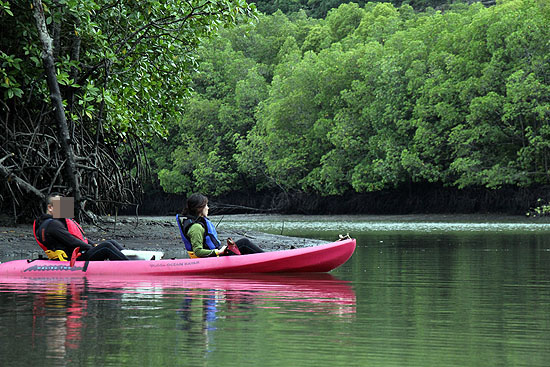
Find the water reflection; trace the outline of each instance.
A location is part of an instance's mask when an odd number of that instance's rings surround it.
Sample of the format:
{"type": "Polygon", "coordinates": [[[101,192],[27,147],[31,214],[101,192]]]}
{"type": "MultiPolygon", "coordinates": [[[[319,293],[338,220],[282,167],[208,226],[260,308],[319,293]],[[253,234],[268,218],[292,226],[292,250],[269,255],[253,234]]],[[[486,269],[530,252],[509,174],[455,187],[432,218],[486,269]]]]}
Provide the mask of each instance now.
{"type": "MultiPolygon", "coordinates": [[[[10,300],[5,293],[0,293],[0,310],[3,314],[7,313],[15,318],[17,325],[12,325],[8,318],[0,317],[2,324],[17,335],[15,342],[15,348],[11,348],[15,354],[20,347],[27,344],[33,348],[42,350],[46,359],[52,361],[54,365],[65,365],[73,361],[68,356],[70,350],[78,350],[82,345],[83,318],[87,316],[87,299],[83,296],[84,284],[67,283],[63,281],[52,281],[43,284],[39,289],[34,289],[26,284],[18,282],[3,283],[0,287],[0,292],[8,292],[17,297],[10,300]],[[17,342],[22,340],[24,344],[17,342]]],[[[13,344],[14,340],[1,343],[9,345],[13,344]]],[[[7,360],[4,354],[1,359],[7,360]]],[[[0,336],[4,336],[2,332],[0,336]]]]}
{"type": "Polygon", "coordinates": [[[550,244],[548,236],[532,233],[451,233],[440,235],[422,233],[410,234],[390,232],[369,234],[358,238],[358,248],[350,262],[353,268],[355,289],[359,302],[357,320],[354,325],[367,325],[352,331],[367,347],[368,352],[356,355],[365,365],[447,366],[549,366],[550,354],[547,349],[550,338],[548,316],[550,297],[550,244]]]}
{"type": "Polygon", "coordinates": [[[38,278],[10,277],[0,279],[0,292],[35,293],[42,296],[49,306],[63,308],[67,307],[66,302],[79,302],[83,293],[108,292],[112,294],[122,294],[126,299],[137,298],[149,298],[155,295],[163,295],[204,296],[214,294],[223,295],[216,298],[228,303],[236,303],[240,300],[246,300],[245,305],[252,299],[256,305],[264,303],[269,300],[304,303],[304,307],[299,309],[303,312],[317,312],[324,306],[327,312],[339,314],[354,314],[355,294],[348,281],[342,281],[327,273],[312,273],[310,274],[267,274],[203,276],[169,277],[150,277],[143,279],[121,276],[115,278],[102,276],[89,276],[85,278],[38,278]]]}
{"type": "Polygon", "coordinates": [[[81,360],[88,360],[105,348],[105,356],[99,358],[100,364],[114,365],[128,357],[125,349],[129,348],[138,354],[159,354],[158,350],[147,350],[171,340],[176,342],[178,351],[191,360],[201,360],[220,346],[231,349],[228,338],[235,324],[256,323],[262,310],[271,314],[298,314],[325,315],[348,322],[356,313],[356,296],[350,284],[329,274],[265,275],[214,277],[156,277],[144,279],[95,277],[81,278],[0,278],[0,338],[0,352],[11,350],[14,359],[12,365],[28,365],[36,355],[45,356],[45,365],[76,365],[81,360]],[[11,340],[9,333],[17,330],[18,337],[11,340]],[[24,345],[32,346],[31,351],[24,352],[24,345]],[[113,360],[109,359],[109,354],[118,356],[113,360]]]}

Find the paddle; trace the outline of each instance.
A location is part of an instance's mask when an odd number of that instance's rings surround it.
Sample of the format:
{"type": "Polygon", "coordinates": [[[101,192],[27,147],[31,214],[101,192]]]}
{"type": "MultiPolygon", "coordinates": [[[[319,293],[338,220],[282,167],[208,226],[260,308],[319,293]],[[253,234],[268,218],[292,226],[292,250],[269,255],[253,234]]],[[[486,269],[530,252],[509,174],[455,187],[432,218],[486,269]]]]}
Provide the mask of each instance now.
{"type": "Polygon", "coordinates": [[[73,251],[71,256],[70,263],[70,267],[73,267],[76,260],[81,254],[79,251],[80,251],[80,247],[76,247],[73,251]]]}

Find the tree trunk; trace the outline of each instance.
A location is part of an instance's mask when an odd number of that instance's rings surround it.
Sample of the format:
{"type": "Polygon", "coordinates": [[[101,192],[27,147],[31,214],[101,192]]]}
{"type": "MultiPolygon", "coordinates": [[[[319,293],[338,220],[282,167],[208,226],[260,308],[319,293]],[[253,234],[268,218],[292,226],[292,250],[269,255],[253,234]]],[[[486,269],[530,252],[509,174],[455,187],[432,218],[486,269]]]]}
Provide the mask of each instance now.
{"type": "Polygon", "coordinates": [[[53,55],[52,39],[47,30],[43,6],[41,0],[33,0],[33,11],[39,36],[42,46],[41,56],[45,70],[46,77],[55,118],[57,123],[57,128],[60,145],[67,162],[65,169],[69,185],[72,189],[75,202],[74,214],[76,218],[80,218],[80,205],[81,201],[78,174],[76,167],[76,161],[73,149],[71,144],[68,126],[59,86],[56,76],[56,72],[53,55]]]}

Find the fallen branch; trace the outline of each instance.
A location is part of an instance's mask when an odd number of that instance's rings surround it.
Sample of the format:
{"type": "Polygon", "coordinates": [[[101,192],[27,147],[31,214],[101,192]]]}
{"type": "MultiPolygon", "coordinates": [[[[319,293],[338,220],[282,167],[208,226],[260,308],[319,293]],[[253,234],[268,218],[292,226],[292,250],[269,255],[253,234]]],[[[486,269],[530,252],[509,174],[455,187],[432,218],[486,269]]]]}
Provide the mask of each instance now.
{"type": "Polygon", "coordinates": [[[33,193],[43,200],[45,199],[45,195],[42,192],[26,181],[22,179],[14,174],[4,166],[0,163],[0,173],[1,173],[6,177],[8,182],[13,181],[20,187],[22,187],[26,191],[30,193],[33,193]]]}
{"type": "Polygon", "coordinates": [[[0,165],[7,159],[14,156],[16,154],[12,153],[10,153],[8,154],[2,158],[0,160],[0,165]]]}

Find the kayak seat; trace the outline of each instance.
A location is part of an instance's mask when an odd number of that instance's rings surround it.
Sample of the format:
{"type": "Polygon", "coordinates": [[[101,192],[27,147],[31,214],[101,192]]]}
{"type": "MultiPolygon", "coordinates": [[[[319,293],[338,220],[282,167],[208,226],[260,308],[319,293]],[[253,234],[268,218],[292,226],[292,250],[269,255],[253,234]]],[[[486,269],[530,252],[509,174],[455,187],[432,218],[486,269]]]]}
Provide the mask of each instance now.
{"type": "Polygon", "coordinates": [[[193,251],[192,246],[189,240],[185,237],[183,229],[183,222],[185,219],[185,217],[180,218],[179,214],[176,214],[176,219],[179,229],[181,237],[182,240],[184,244],[190,258],[197,258],[193,251]]]}
{"type": "Polygon", "coordinates": [[[45,252],[48,257],[48,259],[53,260],[64,261],[68,261],[68,257],[64,250],[54,250],[56,251],[49,250],[45,250],[45,252]]]}

